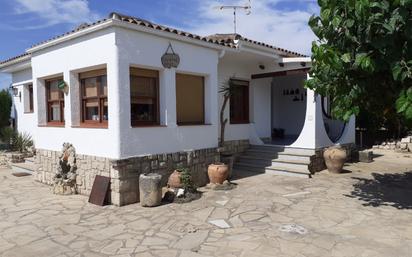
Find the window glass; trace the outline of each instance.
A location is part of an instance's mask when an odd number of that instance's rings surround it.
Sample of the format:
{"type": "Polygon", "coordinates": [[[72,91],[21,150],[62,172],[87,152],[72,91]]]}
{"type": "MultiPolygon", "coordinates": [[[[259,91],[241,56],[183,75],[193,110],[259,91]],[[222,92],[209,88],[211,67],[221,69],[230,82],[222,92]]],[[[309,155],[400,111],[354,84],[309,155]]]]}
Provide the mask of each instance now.
{"type": "Polygon", "coordinates": [[[57,85],[59,81],[57,80],[53,80],[55,81],[51,81],[49,87],[49,100],[59,100],[61,92],[60,91],[57,85]]]}
{"type": "Polygon", "coordinates": [[[107,88],[107,80],[106,69],[91,71],[79,74],[81,80],[82,94],[82,122],[87,123],[100,124],[108,122],[108,111],[107,88]]]}
{"type": "Polygon", "coordinates": [[[47,100],[46,98],[47,104],[47,112],[48,122],[60,123],[64,123],[64,95],[62,91],[58,88],[58,84],[62,81],[62,78],[59,78],[55,79],[47,80],[46,82],[47,100]]]}
{"type": "Polygon", "coordinates": [[[54,104],[51,104],[51,110],[50,108],[51,113],[50,117],[50,121],[60,121],[60,112],[61,112],[60,108],[60,104],[56,103],[52,103],[54,104]]]}
{"type": "Polygon", "coordinates": [[[131,118],[131,122],[132,126],[147,125],[155,125],[159,123],[158,115],[159,117],[158,109],[158,83],[159,79],[157,71],[144,69],[130,68],[130,74],[131,118]]]}
{"type": "Polygon", "coordinates": [[[86,78],[88,79],[84,79],[84,96],[87,97],[97,97],[98,95],[98,88],[97,83],[98,85],[97,78],[86,78]]]}
{"type": "Polygon", "coordinates": [[[233,124],[238,124],[249,123],[249,85],[248,81],[232,80],[231,90],[230,103],[230,122],[233,124]]]}
{"type": "Polygon", "coordinates": [[[33,112],[34,108],[33,105],[34,107],[33,100],[33,85],[29,85],[28,87],[29,101],[29,112],[33,112]]]}

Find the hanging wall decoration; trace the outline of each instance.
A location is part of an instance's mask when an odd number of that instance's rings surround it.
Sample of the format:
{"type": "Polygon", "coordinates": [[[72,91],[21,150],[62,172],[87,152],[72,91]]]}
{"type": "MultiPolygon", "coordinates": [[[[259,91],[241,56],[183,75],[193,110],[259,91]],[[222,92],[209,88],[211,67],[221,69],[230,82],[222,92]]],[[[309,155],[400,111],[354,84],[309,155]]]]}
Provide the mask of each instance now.
{"type": "Polygon", "coordinates": [[[170,42],[169,45],[166,51],[161,58],[162,65],[166,68],[170,69],[171,68],[177,68],[180,62],[180,58],[178,54],[175,53],[171,44],[170,42]]]}
{"type": "Polygon", "coordinates": [[[59,81],[57,86],[59,90],[63,91],[67,96],[69,89],[69,88],[67,84],[64,80],[60,80],[62,81],[59,81]]]}

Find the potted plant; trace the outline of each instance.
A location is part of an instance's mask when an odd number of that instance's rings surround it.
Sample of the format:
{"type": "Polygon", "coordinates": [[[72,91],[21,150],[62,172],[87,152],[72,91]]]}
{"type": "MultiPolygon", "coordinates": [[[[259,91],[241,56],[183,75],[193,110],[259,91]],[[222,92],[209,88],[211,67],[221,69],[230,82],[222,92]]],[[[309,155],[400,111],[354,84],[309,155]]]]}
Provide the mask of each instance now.
{"type": "Polygon", "coordinates": [[[221,163],[214,164],[208,168],[208,173],[211,184],[213,179],[222,176],[217,174],[223,170],[227,170],[228,175],[224,177],[226,178],[218,184],[221,184],[226,179],[231,177],[233,168],[234,158],[233,154],[229,152],[225,151],[224,145],[225,139],[225,130],[228,120],[229,119],[225,117],[224,113],[230,98],[233,93],[233,82],[229,79],[227,82],[223,83],[219,91],[223,97],[223,102],[220,111],[220,135],[219,146],[222,150],[220,156],[221,154],[221,163]],[[226,167],[222,166],[226,165],[226,167]]]}
{"type": "Polygon", "coordinates": [[[347,154],[345,150],[340,145],[336,145],[334,146],[328,147],[324,152],[323,156],[324,156],[325,163],[329,172],[334,173],[341,173],[343,169],[343,167],[347,157],[347,154]]]}

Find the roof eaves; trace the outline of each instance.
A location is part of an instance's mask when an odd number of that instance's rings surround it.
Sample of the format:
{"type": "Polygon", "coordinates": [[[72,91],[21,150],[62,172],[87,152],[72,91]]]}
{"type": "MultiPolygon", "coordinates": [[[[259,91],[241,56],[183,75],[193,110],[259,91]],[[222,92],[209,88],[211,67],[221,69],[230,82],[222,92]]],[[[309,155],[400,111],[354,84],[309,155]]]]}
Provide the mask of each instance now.
{"type": "Polygon", "coordinates": [[[29,53],[25,53],[18,55],[2,61],[0,61],[0,68],[4,68],[8,66],[22,62],[30,59],[31,58],[31,54],[29,53]]]}

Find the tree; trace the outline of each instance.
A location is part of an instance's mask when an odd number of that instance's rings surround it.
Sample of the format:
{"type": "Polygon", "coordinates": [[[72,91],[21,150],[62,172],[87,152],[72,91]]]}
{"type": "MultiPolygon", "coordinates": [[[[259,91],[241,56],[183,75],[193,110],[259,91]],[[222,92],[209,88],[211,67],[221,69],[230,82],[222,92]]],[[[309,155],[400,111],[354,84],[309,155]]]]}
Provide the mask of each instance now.
{"type": "Polygon", "coordinates": [[[4,127],[9,125],[10,115],[11,113],[12,101],[11,97],[7,90],[4,90],[0,91],[0,129],[4,127]]]}
{"type": "Polygon", "coordinates": [[[324,96],[329,95],[333,103],[332,110],[334,117],[347,121],[351,115],[357,115],[361,112],[367,113],[386,121],[395,119],[398,124],[412,119],[412,0],[317,0],[320,7],[320,16],[311,16],[309,24],[315,34],[320,39],[312,44],[312,56],[313,66],[310,72],[313,79],[306,82],[307,87],[324,96]]]}

